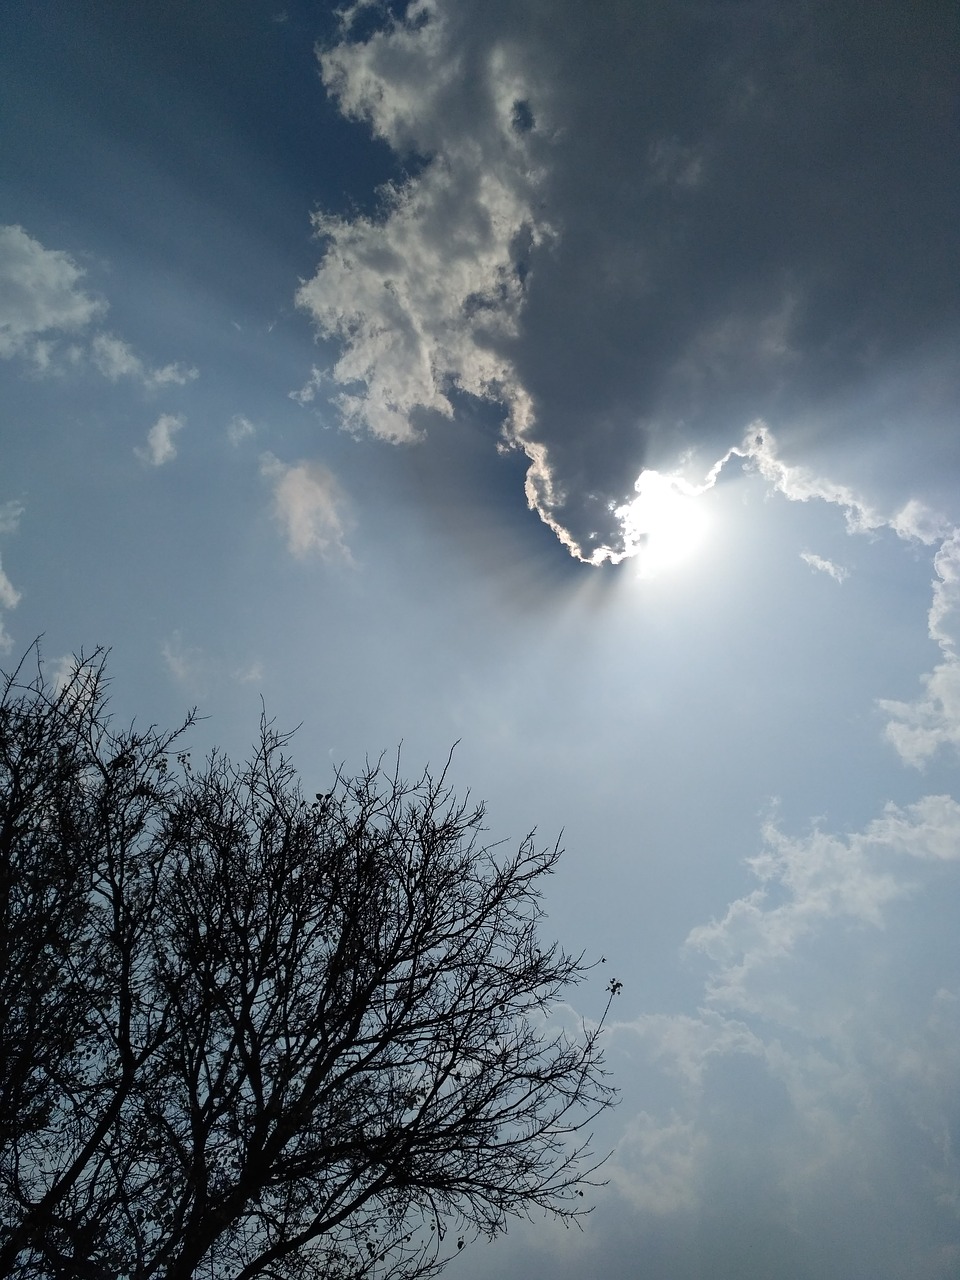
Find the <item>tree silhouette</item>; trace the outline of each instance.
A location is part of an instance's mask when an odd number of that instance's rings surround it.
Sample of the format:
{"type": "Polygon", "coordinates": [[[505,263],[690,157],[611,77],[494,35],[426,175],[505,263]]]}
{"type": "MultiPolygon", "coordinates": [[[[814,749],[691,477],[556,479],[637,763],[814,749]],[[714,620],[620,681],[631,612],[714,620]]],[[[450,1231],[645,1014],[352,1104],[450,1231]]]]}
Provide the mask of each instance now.
{"type": "Polygon", "coordinates": [[[193,719],[173,732],[114,729],[106,710],[104,659],[99,650],[56,686],[21,665],[3,686],[0,723],[0,1274],[28,1277],[306,1277],[313,1280],[434,1275],[471,1235],[495,1235],[511,1217],[539,1207],[567,1218],[580,1214],[595,1165],[584,1134],[592,1118],[613,1101],[598,1045],[601,1024],[567,1031],[550,1010],[588,970],[580,958],[539,940],[539,885],[560,854],[527,838],[509,856],[483,843],[484,808],[454,796],[443,774],[409,782],[378,764],[307,801],[285,753],[289,739],[264,719],[251,761],[238,767],[216,751],[195,771],[182,740],[193,719]]]}

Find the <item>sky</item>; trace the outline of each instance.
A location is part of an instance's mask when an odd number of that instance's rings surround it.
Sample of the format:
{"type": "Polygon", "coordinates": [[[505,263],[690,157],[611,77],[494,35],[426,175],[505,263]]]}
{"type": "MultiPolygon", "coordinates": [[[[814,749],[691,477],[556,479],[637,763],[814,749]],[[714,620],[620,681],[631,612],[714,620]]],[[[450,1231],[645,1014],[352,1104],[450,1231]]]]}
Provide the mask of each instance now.
{"type": "Polygon", "coordinates": [[[293,756],[308,786],[401,746],[411,774],[454,751],[454,783],[488,802],[491,839],[561,838],[567,854],[545,891],[546,931],[601,964],[555,1017],[596,1019],[610,977],[622,982],[605,1038],[620,1105],[597,1126],[596,1149],[611,1153],[582,1232],[537,1219],[454,1259],[451,1276],[548,1280],[953,1280],[960,1271],[960,785],[960,305],[960,37],[954,5],[753,0],[523,0],[371,2],[29,0],[0,8],[0,630],[6,667],[39,635],[51,673],[80,651],[108,645],[116,717],[171,725],[198,704],[195,749],[247,750],[264,706],[282,728],[300,725],[293,756]]]}

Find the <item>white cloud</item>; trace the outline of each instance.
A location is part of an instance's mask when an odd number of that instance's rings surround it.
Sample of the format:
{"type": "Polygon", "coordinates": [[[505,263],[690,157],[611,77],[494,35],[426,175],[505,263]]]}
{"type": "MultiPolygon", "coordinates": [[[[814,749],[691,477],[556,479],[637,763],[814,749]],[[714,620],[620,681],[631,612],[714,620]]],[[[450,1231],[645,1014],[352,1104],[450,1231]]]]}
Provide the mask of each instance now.
{"type": "MultiPolygon", "coordinates": [[[[524,301],[526,259],[532,249],[554,235],[538,204],[540,169],[534,155],[534,131],[517,127],[517,104],[535,94],[513,44],[494,45],[470,82],[473,99],[464,111],[464,81],[453,35],[439,5],[423,0],[409,7],[406,20],[360,44],[343,43],[320,57],[324,82],[346,115],[367,121],[375,134],[400,151],[430,157],[418,176],[383,192],[383,212],[378,218],[317,216],[314,225],[327,244],[318,272],[298,290],[297,301],[312,317],[320,334],[340,340],[342,353],[331,373],[344,426],[399,443],[419,439],[415,416],[424,410],[452,417],[451,391],[499,402],[505,411],[504,441],[525,450],[532,461],[526,496],[548,522],[554,493],[546,455],[527,435],[533,420],[531,399],[501,347],[517,334],[524,301]]],[[[316,370],[295,398],[307,404],[319,391],[325,376],[316,370]]],[[[346,11],[345,30],[349,30],[353,10],[346,11]]]]}
{"type": "Polygon", "coordinates": [[[796,998],[775,974],[792,963],[794,957],[837,924],[880,931],[886,927],[888,908],[915,890],[916,870],[901,864],[902,857],[914,863],[960,862],[960,805],[948,795],[928,795],[902,809],[891,803],[863,831],[840,836],[816,830],[805,838],[791,839],[770,822],[763,829],[765,848],[761,854],[747,860],[761,887],[732,903],[723,917],[690,931],[687,948],[707,955],[715,967],[708,986],[709,1003],[721,1009],[773,1017],[785,1024],[796,1016],[796,998]]]}
{"type": "Polygon", "coordinates": [[[0,358],[20,357],[29,361],[37,374],[59,373],[91,363],[110,383],[129,378],[148,390],[185,385],[198,377],[198,370],[175,362],[157,368],[146,363],[124,340],[106,331],[97,331],[87,340],[86,331],[109,310],[106,301],[83,292],[84,270],[64,251],[47,249],[18,225],[0,226],[0,358]]]}
{"type": "Polygon", "coordinates": [[[610,1181],[636,1209],[657,1216],[696,1208],[699,1174],[708,1148],[708,1137],[690,1116],[682,1117],[672,1110],[665,1119],[641,1111],[628,1122],[609,1169],[610,1181]]]}
{"type": "MultiPolygon", "coordinates": [[[[788,463],[780,456],[777,439],[766,423],[758,419],[750,424],[740,443],[729,448],[713,463],[701,483],[693,483],[679,471],[659,476],[661,481],[676,487],[678,492],[690,497],[701,495],[715,486],[724,468],[735,458],[757,472],[779,493],[792,502],[820,501],[837,506],[843,511],[848,533],[869,534],[888,529],[904,540],[930,545],[952,531],[944,519],[918,500],[912,500],[891,514],[885,514],[848,486],[818,474],[806,466],[788,463]]],[[[622,528],[620,551],[604,546],[593,554],[592,563],[618,562],[642,549],[631,527],[633,504],[626,504],[613,511],[622,528]]],[[[960,579],[960,571],[948,564],[947,541],[936,556],[941,583],[931,616],[931,634],[938,638],[933,613],[945,609],[947,578],[960,579]]],[[[840,583],[847,577],[847,570],[813,553],[802,551],[800,557],[814,569],[827,573],[840,583]]],[[[635,485],[640,490],[645,473],[641,474],[635,485]]]]}
{"type": "Polygon", "coordinates": [[[201,650],[185,643],[181,631],[176,629],[161,645],[161,654],[166,670],[177,684],[195,693],[202,692],[206,684],[207,663],[201,650]]]}
{"type": "MultiPolygon", "coordinates": [[[[0,534],[16,532],[24,509],[22,504],[14,499],[0,504],[0,534]]],[[[14,586],[0,564],[0,609],[15,609],[22,595],[14,586]]],[[[0,616],[0,653],[8,653],[12,647],[13,641],[5,626],[2,616],[0,616]]]]}
{"type": "Polygon", "coordinates": [[[102,332],[95,335],[91,343],[91,356],[98,370],[112,383],[127,378],[139,382],[145,389],[154,390],[160,387],[185,385],[198,378],[198,369],[174,363],[157,368],[148,367],[126,342],[112,334],[102,332]]]}
{"type": "MultiPolygon", "coordinates": [[[[506,401],[512,408],[509,427],[515,437],[525,423],[526,404],[510,364],[482,342],[482,335],[513,328],[522,303],[522,290],[515,271],[513,243],[533,221],[528,202],[478,154],[444,165],[435,161],[417,180],[391,192],[383,220],[317,217],[317,232],[329,239],[325,257],[315,277],[300,288],[296,301],[311,315],[323,336],[340,338],[344,349],[332,372],[334,381],[346,388],[337,399],[345,426],[395,442],[411,442],[419,437],[411,416],[420,409],[451,417],[450,389],[506,401]]],[[[316,394],[314,378],[298,395],[304,403],[316,394]]]]}
{"type": "Polygon", "coordinates": [[[231,445],[237,447],[242,441],[251,437],[256,433],[256,425],[243,415],[234,415],[226,429],[227,437],[231,445]]]}
{"type": "Polygon", "coordinates": [[[263,665],[261,661],[255,660],[246,665],[236,669],[233,673],[234,680],[241,684],[258,684],[262,682],[263,678],[263,665]]]}
{"type": "Polygon", "coordinates": [[[925,694],[913,702],[884,699],[878,702],[880,709],[891,716],[884,733],[905,762],[919,768],[943,746],[960,747],[960,661],[958,625],[960,621],[960,529],[954,529],[943,541],[934,558],[935,577],[932,601],[928,616],[928,632],[941,649],[944,660],[922,678],[925,694]]]}
{"type": "Polygon", "coordinates": [[[61,694],[69,687],[72,691],[72,697],[76,705],[87,705],[99,688],[102,694],[102,683],[97,680],[98,668],[96,664],[84,661],[76,655],[68,654],[52,661],[50,665],[53,686],[57,694],[61,694]]]}
{"type": "Polygon", "coordinates": [[[950,523],[917,499],[911,499],[890,520],[890,526],[900,537],[921,542],[926,545],[931,545],[945,538],[952,532],[950,523]]]}
{"type": "Polygon", "coordinates": [[[840,919],[877,929],[884,927],[884,909],[905,891],[903,883],[874,856],[886,842],[871,831],[845,839],[817,831],[805,840],[791,840],[771,823],[764,828],[765,851],[748,861],[763,886],[730,904],[723,918],[693,929],[686,945],[709,956],[716,967],[708,989],[710,1002],[718,1007],[768,1015],[788,1023],[794,1015],[791,995],[784,986],[767,983],[768,976],[807,942],[818,937],[827,923],[840,919]]]}
{"type": "MultiPolygon", "coordinates": [[[[837,1229],[837,1216],[858,1233],[871,1221],[879,1198],[888,1205],[905,1257],[882,1274],[914,1274],[907,1256],[955,1239],[960,1192],[960,1159],[954,1134],[956,1061],[960,1055],[960,983],[953,958],[955,912],[943,906],[960,896],[960,805],[950,796],[927,796],[907,807],[889,806],[861,831],[842,836],[819,831],[794,839],[769,825],[762,854],[749,861],[760,887],[730,905],[721,918],[690,931],[687,954],[708,960],[705,1007],[696,1016],[657,1014],[610,1026],[610,1063],[627,1054],[637,1107],[606,1170],[613,1185],[645,1223],[675,1219],[681,1231],[727,1207],[757,1222],[786,1218],[800,1238],[824,1240],[837,1229]],[[906,1238],[915,1222],[924,1223],[916,1241],[906,1238]]],[[[946,1277],[951,1271],[933,1266],[930,1276],[946,1277]]]]}
{"type": "Polygon", "coordinates": [[[162,466],[176,458],[177,452],[173,437],[186,425],[183,416],[168,414],[162,414],[149,430],[147,436],[146,448],[136,447],[135,452],[144,462],[156,467],[162,466]]]}
{"type": "Polygon", "coordinates": [[[0,565],[0,606],[9,609],[15,608],[20,599],[20,592],[14,588],[9,578],[0,565]]]}
{"type": "Polygon", "coordinates": [[[306,461],[287,466],[269,452],[261,456],[261,474],[272,483],[274,503],[273,514],[285,532],[289,551],[301,559],[314,552],[327,559],[340,558],[350,563],[351,557],[345,538],[347,521],[345,496],[332,472],[320,464],[306,461]]]}
{"type": "Polygon", "coordinates": [[[19,225],[0,226],[0,357],[21,356],[32,361],[40,372],[49,366],[52,347],[48,338],[65,333],[77,333],[106,311],[106,303],[84,292],[81,286],[85,273],[67,253],[45,248],[19,225]]]}
{"type": "Polygon", "coordinates": [[[848,570],[817,554],[806,551],[800,551],[800,558],[813,569],[826,574],[834,579],[838,583],[845,581],[848,576],[848,570]]]}
{"type": "Polygon", "coordinates": [[[15,532],[19,526],[19,522],[24,510],[23,504],[15,500],[8,500],[7,502],[0,504],[0,534],[15,532]]]}
{"type": "Polygon", "coordinates": [[[839,506],[843,510],[848,530],[853,533],[871,532],[891,523],[888,519],[848,486],[837,483],[824,476],[820,476],[805,466],[785,463],[779,456],[774,435],[763,422],[752,423],[740,446],[732,448],[715,466],[712,474],[717,474],[729,458],[737,456],[747,459],[770,484],[790,501],[803,502],[818,500],[839,506]]]}

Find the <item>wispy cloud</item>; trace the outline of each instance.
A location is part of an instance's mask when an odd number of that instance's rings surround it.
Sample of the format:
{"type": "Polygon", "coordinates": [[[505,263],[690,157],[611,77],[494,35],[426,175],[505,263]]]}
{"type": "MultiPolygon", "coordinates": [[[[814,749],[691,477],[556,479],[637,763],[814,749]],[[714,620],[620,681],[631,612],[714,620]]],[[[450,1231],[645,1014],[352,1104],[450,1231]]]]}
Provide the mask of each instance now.
{"type": "Polygon", "coordinates": [[[256,432],[256,426],[251,420],[242,415],[235,415],[228,424],[226,432],[230,444],[236,447],[245,440],[251,438],[256,432]]]}
{"type": "Polygon", "coordinates": [[[185,642],[181,631],[177,629],[161,643],[161,655],[164,666],[174,682],[194,695],[205,692],[208,670],[208,664],[201,649],[185,642]]]}
{"type": "Polygon", "coordinates": [[[16,532],[24,510],[23,504],[16,500],[8,500],[0,505],[0,534],[16,532]]]}
{"type": "Polygon", "coordinates": [[[263,681],[264,670],[262,662],[255,660],[245,665],[237,668],[233,671],[233,678],[237,683],[244,684],[259,684],[263,681]]]}
{"type": "Polygon", "coordinates": [[[346,499],[333,473],[319,463],[305,462],[289,465],[284,464],[268,451],[261,456],[260,473],[272,484],[274,516],[283,529],[290,552],[301,559],[315,553],[326,559],[340,559],[349,563],[352,559],[345,537],[347,523],[346,499]]]}
{"type": "Polygon", "coordinates": [[[861,832],[842,837],[817,830],[805,838],[789,838],[771,822],[764,829],[764,851],[748,861],[761,886],[730,905],[722,919],[693,929],[686,945],[707,955],[716,964],[708,989],[709,1002],[718,1007],[791,1021],[794,996],[775,976],[781,966],[832,923],[840,920],[883,930],[888,906],[912,890],[911,877],[903,875],[897,860],[903,857],[918,861],[960,861],[960,806],[950,796],[927,796],[904,809],[891,804],[861,832]]]}
{"type": "Polygon", "coordinates": [[[135,447],[135,453],[146,463],[155,467],[162,466],[176,458],[177,450],[174,440],[175,435],[186,425],[183,416],[165,413],[161,415],[149,430],[145,447],[135,447]]]}
{"type": "MultiPolygon", "coordinates": [[[[678,496],[694,499],[712,489],[730,463],[743,465],[759,474],[773,490],[792,502],[821,502],[838,507],[843,513],[847,530],[850,534],[871,534],[888,529],[902,539],[926,545],[934,544],[950,532],[950,526],[944,518],[915,498],[892,512],[885,512],[846,484],[837,482],[807,466],[788,462],[781,456],[777,439],[766,423],[758,419],[750,425],[739,443],[730,447],[708,469],[702,481],[691,481],[681,470],[674,473],[643,472],[635,485],[639,493],[647,475],[660,487],[672,487],[678,496]]],[[[637,500],[614,509],[613,514],[622,527],[618,551],[606,545],[594,552],[591,563],[600,563],[606,560],[616,563],[638,552],[643,546],[633,526],[636,516],[637,500]]],[[[848,576],[845,569],[814,553],[800,551],[801,558],[814,569],[827,573],[840,583],[848,576]]]]}
{"type": "Polygon", "coordinates": [[[719,1206],[727,1204],[772,1232],[785,1215],[798,1239],[829,1240],[837,1230],[837,1214],[855,1232],[874,1219],[876,1196],[890,1197],[903,1274],[950,1275],[945,1249],[955,1237],[955,1206],[960,1203],[960,1160],[945,1124],[955,1090],[955,1062],[960,1049],[960,988],[945,979],[941,960],[952,944],[952,914],[932,908],[937,897],[957,892],[960,867],[960,805],[949,796],[930,795],[907,807],[889,805],[861,831],[840,835],[818,830],[796,838],[768,824],[761,853],[749,861],[759,887],[730,904],[720,918],[691,930],[686,951],[709,964],[703,1007],[697,1014],[649,1014],[611,1028],[611,1054],[627,1053],[642,1108],[626,1127],[606,1172],[647,1232],[709,1230],[719,1206]],[[913,1240],[911,1223],[925,1224],[913,1240]]]}
{"type": "Polygon", "coordinates": [[[813,569],[828,575],[838,583],[844,582],[849,575],[849,570],[815,553],[804,551],[800,551],[800,558],[813,569]]]}
{"type": "Polygon", "coordinates": [[[107,301],[84,291],[85,270],[65,251],[47,249],[18,225],[0,226],[0,358],[19,357],[29,362],[36,374],[60,374],[68,370],[92,366],[112,384],[127,378],[149,391],[188,384],[198,377],[198,369],[175,362],[155,367],[146,361],[123,339],[104,330],[89,331],[109,311],[107,301]]]}
{"type": "Polygon", "coordinates": [[[112,334],[102,332],[95,335],[91,343],[91,352],[94,363],[103,376],[113,383],[125,378],[138,382],[145,388],[149,390],[172,386],[184,386],[198,377],[198,369],[175,363],[156,368],[147,365],[126,342],[112,334]]]}

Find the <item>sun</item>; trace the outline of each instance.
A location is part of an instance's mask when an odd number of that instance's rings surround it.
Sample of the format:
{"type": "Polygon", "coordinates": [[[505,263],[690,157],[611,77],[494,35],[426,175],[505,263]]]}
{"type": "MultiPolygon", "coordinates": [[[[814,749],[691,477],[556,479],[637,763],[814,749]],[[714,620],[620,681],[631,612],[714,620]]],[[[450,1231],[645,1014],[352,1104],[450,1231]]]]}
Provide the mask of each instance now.
{"type": "Polygon", "coordinates": [[[636,557],[639,564],[639,577],[652,578],[674,569],[691,559],[705,542],[709,524],[708,515],[697,500],[703,492],[677,476],[664,475],[653,470],[644,470],[636,482],[637,497],[615,511],[622,523],[627,556],[636,557]]]}

